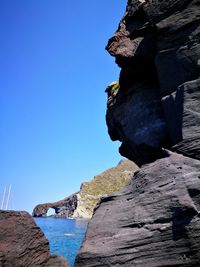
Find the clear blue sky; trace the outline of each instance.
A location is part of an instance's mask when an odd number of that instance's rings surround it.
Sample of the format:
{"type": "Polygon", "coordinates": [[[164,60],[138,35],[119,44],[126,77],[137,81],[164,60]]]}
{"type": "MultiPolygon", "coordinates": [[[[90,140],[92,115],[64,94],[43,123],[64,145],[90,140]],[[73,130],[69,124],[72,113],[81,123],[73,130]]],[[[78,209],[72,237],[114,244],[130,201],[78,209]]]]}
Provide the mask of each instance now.
{"type": "Polygon", "coordinates": [[[106,169],[115,165],[121,158],[118,152],[119,144],[111,141],[108,136],[105,121],[106,100],[105,87],[111,82],[118,79],[119,71],[112,58],[104,49],[108,39],[114,33],[125,10],[126,0],[83,0],[0,0],[0,157],[0,201],[2,197],[4,187],[12,183],[12,197],[9,208],[31,211],[34,206],[39,203],[59,200],[79,190],[80,184],[106,169]]]}

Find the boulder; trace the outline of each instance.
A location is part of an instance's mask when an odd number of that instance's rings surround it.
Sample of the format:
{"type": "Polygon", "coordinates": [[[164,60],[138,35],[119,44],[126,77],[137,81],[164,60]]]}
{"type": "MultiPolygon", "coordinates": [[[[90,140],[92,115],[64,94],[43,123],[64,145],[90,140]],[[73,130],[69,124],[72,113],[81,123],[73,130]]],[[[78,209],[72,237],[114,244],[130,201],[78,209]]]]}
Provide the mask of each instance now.
{"type": "Polygon", "coordinates": [[[200,161],[196,160],[174,153],[168,152],[168,156],[146,165],[136,173],[134,177],[126,188],[120,193],[102,199],[100,204],[96,209],[88,228],[84,243],[77,257],[75,267],[119,266],[153,267],[160,267],[179,266],[183,267],[194,266],[199,266],[200,258],[200,161]]]}
{"type": "Polygon", "coordinates": [[[5,267],[34,267],[41,266],[48,267],[46,266],[63,267],[69,267],[67,260],[60,256],[56,255],[50,255],[49,248],[49,243],[48,241],[40,229],[35,223],[33,219],[27,212],[9,211],[2,211],[1,209],[0,214],[0,266],[5,267]]]}

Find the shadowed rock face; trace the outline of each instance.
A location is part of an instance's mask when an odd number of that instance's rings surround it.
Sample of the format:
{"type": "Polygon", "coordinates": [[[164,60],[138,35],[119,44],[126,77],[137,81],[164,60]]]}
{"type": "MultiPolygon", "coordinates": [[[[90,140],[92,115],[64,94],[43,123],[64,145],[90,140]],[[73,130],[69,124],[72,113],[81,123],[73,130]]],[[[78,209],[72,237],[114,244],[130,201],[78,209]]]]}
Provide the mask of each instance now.
{"type": "Polygon", "coordinates": [[[7,211],[0,211],[0,267],[35,267],[39,266],[48,267],[69,267],[68,263],[63,257],[55,255],[50,255],[49,248],[49,243],[39,227],[37,227],[31,216],[27,212],[7,211]]]}
{"type": "Polygon", "coordinates": [[[199,70],[200,46],[199,42],[200,36],[200,2],[195,0],[140,0],[129,0],[125,14],[114,36],[110,39],[106,48],[110,54],[116,58],[116,62],[120,67],[119,88],[111,85],[107,88],[108,98],[106,119],[111,139],[121,141],[120,153],[137,163],[141,168],[134,176],[129,185],[120,193],[102,199],[95,211],[94,215],[89,224],[85,239],[76,260],[75,267],[96,267],[117,266],[130,267],[200,267],[200,129],[200,85],[199,70]]]}
{"type": "Polygon", "coordinates": [[[156,159],[163,156],[161,148],[167,141],[167,129],[158,89],[154,86],[149,87],[144,84],[142,85],[138,85],[138,88],[131,88],[127,94],[126,93],[118,92],[115,96],[111,94],[108,104],[108,109],[106,118],[109,134],[112,140],[119,140],[123,143],[120,148],[120,152],[123,156],[127,157],[135,162],[139,165],[156,159]]]}
{"type": "Polygon", "coordinates": [[[200,103],[200,79],[187,82],[178,87],[176,91],[163,98],[163,105],[165,110],[167,110],[166,115],[166,119],[168,123],[169,127],[169,132],[171,137],[172,143],[172,149],[178,152],[188,156],[194,158],[200,159],[200,103]]]}
{"type": "Polygon", "coordinates": [[[117,93],[108,95],[108,106],[106,118],[108,127],[109,134],[112,140],[118,140],[122,142],[120,153],[125,156],[134,161],[139,165],[152,161],[162,156],[161,148],[168,148],[172,147],[175,151],[180,152],[198,159],[200,158],[200,145],[195,142],[200,136],[197,127],[199,120],[199,110],[192,110],[195,103],[199,98],[199,70],[198,61],[200,53],[199,34],[200,26],[199,1],[141,1],[133,0],[128,2],[126,13],[120,24],[118,29],[114,36],[110,39],[106,48],[110,54],[116,58],[116,62],[121,68],[119,80],[120,87],[117,93]],[[194,91],[192,96],[187,92],[194,91]],[[188,134],[188,127],[190,127],[190,134],[188,134]],[[183,108],[186,107],[187,111],[183,108]]]}
{"type": "Polygon", "coordinates": [[[120,193],[101,200],[100,207],[97,208],[89,225],[85,240],[76,261],[76,267],[121,266],[151,267],[188,266],[199,266],[200,256],[200,162],[174,153],[167,157],[146,165],[139,171],[129,185],[120,193]]]}

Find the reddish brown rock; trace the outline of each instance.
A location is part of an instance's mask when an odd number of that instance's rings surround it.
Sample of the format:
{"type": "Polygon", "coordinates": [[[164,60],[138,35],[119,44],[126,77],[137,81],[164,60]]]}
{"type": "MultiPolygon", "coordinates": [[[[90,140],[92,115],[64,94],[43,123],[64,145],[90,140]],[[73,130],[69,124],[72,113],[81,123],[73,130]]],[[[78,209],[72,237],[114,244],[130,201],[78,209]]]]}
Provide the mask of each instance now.
{"type": "Polygon", "coordinates": [[[63,257],[55,255],[50,256],[49,247],[49,243],[48,241],[40,229],[35,223],[33,219],[27,212],[7,211],[0,211],[0,266],[3,267],[37,267],[35,266],[69,267],[68,263],[63,257]]]}

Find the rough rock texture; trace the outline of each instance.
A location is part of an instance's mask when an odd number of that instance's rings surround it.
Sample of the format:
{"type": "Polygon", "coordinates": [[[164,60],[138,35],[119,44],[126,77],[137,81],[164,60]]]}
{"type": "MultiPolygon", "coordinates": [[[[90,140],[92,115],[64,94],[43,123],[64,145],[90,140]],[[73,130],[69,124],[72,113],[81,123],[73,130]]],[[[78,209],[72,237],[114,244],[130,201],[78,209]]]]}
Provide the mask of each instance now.
{"type": "Polygon", "coordinates": [[[48,210],[51,208],[55,210],[55,217],[72,217],[72,216],[74,212],[77,207],[77,195],[75,194],[72,195],[62,200],[55,202],[46,203],[42,204],[38,204],[34,209],[32,215],[34,217],[46,217],[47,215],[48,210]]]}
{"type": "Polygon", "coordinates": [[[173,145],[173,149],[178,152],[191,157],[194,158],[200,159],[200,106],[199,102],[200,98],[200,79],[187,82],[179,86],[177,90],[164,98],[163,102],[164,104],[164,108],[168,111],[166,114],[166,119],[168,123],[169,127],[169,131],[173,145]]]}
{"type": "Polygon", "coordinates": [[[200,266],[200,162],[174,153],[169,156],[146,165],[136,173],[134,178],[126,188],[121,193],[102,199],[100,206],[95,212],[91,222],[90,222],[85,240],[76,261],[76,267],[119,266],[155,267],[176,266],[200,266]]]}
{"type": "Polygon", "coordinates": [[[120,87],[117,93],[112,94],[108,93],[107,123],[110,136],[112,140],[119,140],[123,143],[120,149],[120,153],[140,165],[154,160],[160,157],[161,147],[168,148],[172,146],[175,151],[183,153],[188,156],[200,159],[200,144],[195,143],[200,136],[196,125],[199,123],[199,110],[193,108],[196,104],[199,98],[199,90],[200,82],[199,78],[200,51],[199,36],[200,28],[200,1],[195,0],[179,1],[174,0],[168,1],[141,1],[133,0],[128,2],[126,13],[120,24],[118,29],[114,36],[110,39],[106,48],[110,54],[116,58],[116,62],[121,68],[119,81],[120,87]],[[171,116],[174,109],[178,109],[175,114],[171,116]]]}
{"type": "Polygon", "coordinates": [[[69,266],[67,262],[63,257],[55,255],[50,255],[49,248],[49,243],[39,227],[37,227],[34,221],[30,215],[26,212],[8,211],[0,211],[0,267],[27,267],[31,266],[34,267],[41,266],[45,267],[49,266],[54,267],[67,267],[69,266]]]}
{"type": "Polygon", "coordinates": [[[33,216],[36,217],[47,216],[48,209],[51,208],[55,209],[55,217],[61,217],[84,218],[92,218],[93,211],[100,198],[114,192],[120,191],[128,182],[132,178],[132,174],[138,169],[137,165],[131,161],[127,160],[121,160],[117,166],[107,170],[100,174],[96,176],[91,180],[82,184],[79,192],[63,200],[57,202],[51,203],[40,204],[35,207],[33,211],[33,216]]]}
{"type": "Polygon", "coordinates": [[[132,87],[125,95],[119,92],[115,95],[110,95],[108,102],[107,123],[109,126],[109,133],[112,140],[119,140],[123,142],[120,148],[120,153],[130,159],[134,160],[137,164],[141,165],[141,163],[148,162],[150,158],[152,160],[162,156],[162,150],[160,148],[166,139],[167,135],[166,125],[158,90],[154,87],[150,88],[144,85],[138,86],[138,89],[134,88],[134,93],[131,93],[132,87]]]}
{"type": "Polygon", "coordinates": [[[116,58],[116,62],[121,69],[118,88],[115,81],[106,88],[108,98],[106,119],[111,139],[121,141],[120,153],[140,165],[141,169],[135,175],[128,186],[120,193],[102,199],[95,211],[92,219],[89,224],[85,239],[76,260],[75,267],[104,267],[108,266],[141,267],[200,267],[200,116],[200,79],[199,75],[200,61],[200,0],[128,0],[126,12],[114,36],[110,39],[106,48],[110,54],[116,58]]]}

